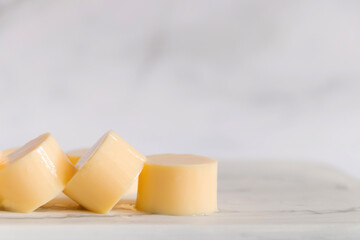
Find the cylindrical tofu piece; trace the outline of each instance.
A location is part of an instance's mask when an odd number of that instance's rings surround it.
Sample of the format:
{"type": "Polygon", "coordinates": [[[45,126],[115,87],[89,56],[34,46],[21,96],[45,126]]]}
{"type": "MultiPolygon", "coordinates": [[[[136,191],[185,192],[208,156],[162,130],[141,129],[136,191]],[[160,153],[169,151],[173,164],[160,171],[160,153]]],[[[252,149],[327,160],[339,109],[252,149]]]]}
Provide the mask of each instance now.
{"type": "Polygon", "coordinates": [[[56,141],[51,134],[46,133],[31,141],[2,158],[0,165],[0,203],[1,207],[7,210],[19,212],[31,212],[57,196],[64,188],[66,184],[74,174],[76,170],[70,162],[56,141]]]}
{"type": "Polygon", "coordinates": [[[11,148],[1,151],[0,152],[0,158],[3,157],[5,157],[16,150],[18,148],[11,148]]]}
{"type": "MultiPolygon", "coordinates": [[[[89,149],[87,148],[82,148],[80,149],[75,149],[71,150],[66,153],[70,161],[75,165],[80,159],[89,149]]],[[[134,182],[132,184],[128,189],[125,194],[125,195],[130,196],[136,196],[137,192],[138,183],[138,179],[136,178],[134,182]]]]}
{"type": "Polygon", "coordinates": [[[90,149],[86,148],[82,148],[80,149],[75,149],[67,152],[66,154],[69,159],[73,164],[74,165],[78,162],[83,155],[90,149]]]}
{"type": "Polygon", "coordinates": [[[217,211],[217,161],[210,158],[200,156],[183,154],[164,154],[160,155],[154,155],[148,156],[143,169],[139,177],[138,192],[136,203],[136,208],[141,211],[160,214],[171,215],[192,215],[209,214],[217,211]]]}
{"type": "Polygon", "coordinates": [[[121,138],[114,131],[109,131],[92,147],[81,158],[75,165],[78,171],[66,186],[64,193],[76,202],[85,208],[94,212],[104,214],[110,211],[113,207],[120,199],[137,178],[143,167],[145,157],[121,138]]]}

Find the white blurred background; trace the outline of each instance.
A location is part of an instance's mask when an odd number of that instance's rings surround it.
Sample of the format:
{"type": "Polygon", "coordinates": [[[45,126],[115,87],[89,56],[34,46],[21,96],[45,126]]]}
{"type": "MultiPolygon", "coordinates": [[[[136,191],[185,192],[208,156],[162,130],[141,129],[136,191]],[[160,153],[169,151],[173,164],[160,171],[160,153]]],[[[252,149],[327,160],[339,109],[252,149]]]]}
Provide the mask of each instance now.
{"type": "Polygon", "coordinates": [[[0,0],[0,148],[4,149],[20,145],[44,132],[52,132],[65,150],[90,146],[107,130],[112,129],[144,154],[168,152],[193,153],[214,157],[222,161],[233,159],[285,159],[324,162],[338,167],[356,176],[360,175],[360,1],[262,1],[256,0],[210,1],[206,0],[194,1],[144,1],[73,0],[69,1],[25,0],[0,0]]]}

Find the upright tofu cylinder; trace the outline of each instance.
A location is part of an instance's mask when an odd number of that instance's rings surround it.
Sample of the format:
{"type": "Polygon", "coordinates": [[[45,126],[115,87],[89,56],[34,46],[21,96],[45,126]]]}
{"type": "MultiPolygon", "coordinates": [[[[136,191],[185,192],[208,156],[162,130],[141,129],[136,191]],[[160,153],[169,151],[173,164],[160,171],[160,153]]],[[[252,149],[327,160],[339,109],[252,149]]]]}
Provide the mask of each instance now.
{"type": "Polygon", "coordinates": [[[64,188],[66,184],[74,174],[76,170],[67,158],[65,154],[51,134],[46,133],[31,141],[2,158],[0,165],[0,204],[3,209],[19,212],[31,212],[57,196],[64,188]]]}
{"type": "Polygon", "coordinates": [[[136,208],[141,211],[169,215],[192,215],[209,214],[217,211],[217,164],[216,160],[202,156],[179,154],[163,154],[161,155],[154,155],[148,156],[143,169],[139,177],[138,192],[136,203],[136,208]]]}
{"type": "Polygon", "coordinates": [[[126,192],[136,179],[142,170],[145,157],[121,138],[114,131],[109,131],[92,147],[81,158],[75,165],[78,171],[66,186],[64,193],[80,205],[87,209],[97,213],[108,213],[126,192]]]}

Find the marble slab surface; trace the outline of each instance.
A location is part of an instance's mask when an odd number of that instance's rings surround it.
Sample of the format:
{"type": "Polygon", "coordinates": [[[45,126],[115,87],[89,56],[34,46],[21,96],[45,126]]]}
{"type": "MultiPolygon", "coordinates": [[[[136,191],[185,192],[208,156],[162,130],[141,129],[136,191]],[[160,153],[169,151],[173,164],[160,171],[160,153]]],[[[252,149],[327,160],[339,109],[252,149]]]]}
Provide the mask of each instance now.
{"type": "Polygon", "coordinates": [[[186,217],[155,215],[138,212],[134,209],[134,202],[135,196],[129,196],[119,202],[111,213],[104,215],[95,214],[82,209],[74,202],[62,195],[47,204],[33,213],[24,214],[1,211],[0,216],[0,233],[8,239],[71,239],[140,239],[144,237],[174,239],[286,239],[360,239],[360,182],[335,169],[324,165],[307,162],[255,161],[238,161],[236,162],[224,162],[219,165],[219,177],[218,202],[219,212],[208,216],[192,216],[186,217]]]}

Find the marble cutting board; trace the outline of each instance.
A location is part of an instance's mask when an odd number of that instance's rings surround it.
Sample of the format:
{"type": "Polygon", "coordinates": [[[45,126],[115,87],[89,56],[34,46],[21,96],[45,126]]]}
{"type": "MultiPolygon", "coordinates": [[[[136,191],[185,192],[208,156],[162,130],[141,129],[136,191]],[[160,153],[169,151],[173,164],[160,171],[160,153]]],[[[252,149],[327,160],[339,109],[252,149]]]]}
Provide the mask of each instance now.
{"type": "Polygon", "coordinates": [[[104,215],[95,214],[84,210],[74,202],[62,195],[47,204],[33,213],[24,214],[0,211],[0,239],[141,239],[147,237],[158,239],[269,239],[360,239],[360,181],[328,166],[309,162],[273,161],[240,161],[224,162],[220,161],[219,168],[218,204],[219,212],[208,216],[181,217],[146,214],[134,210],[134,202],[135,196],[129,196],[119,202],[111,213],[104,215]]]}

